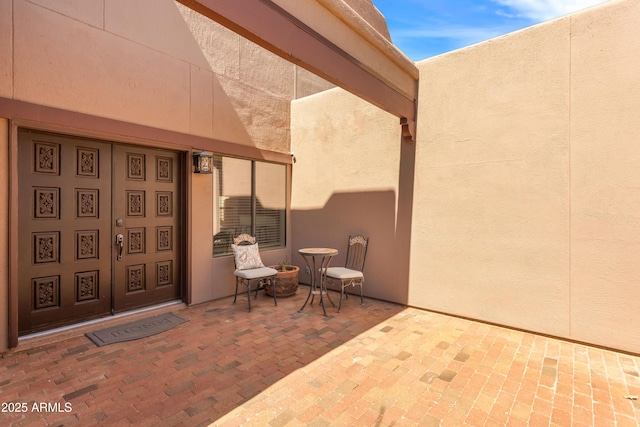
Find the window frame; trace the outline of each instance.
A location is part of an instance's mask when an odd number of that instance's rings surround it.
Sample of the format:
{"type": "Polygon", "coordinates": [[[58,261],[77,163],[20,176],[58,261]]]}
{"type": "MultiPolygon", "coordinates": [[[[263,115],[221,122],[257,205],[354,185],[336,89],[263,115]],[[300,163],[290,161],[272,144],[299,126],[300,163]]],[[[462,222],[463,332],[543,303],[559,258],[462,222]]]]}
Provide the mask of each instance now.
{"type": "Polygon", "coordinates": [[[213,214],[212,223],[214,232],[212,238],[213,244],[212,257],[217,258],[232,255],[230,245],[239,232],[235,232],[230,236],[227,235],[223,244],[226,250],[221,250],[222,246],[218,246],[216,251],[216,235],[224,230],[221,223],[224,214],[222,212],[224,208],[220,200],[223,196],[219,181],[224,171],[222,164],[224,158],[250,162],[250,227],[250,234],[257,238],[261,250],[281,250],[287,248],[287,227],[289,212],[288,198],[289,182],[289,175],[288,164],[235,156],[226,155],[219,153],[214,153],[214,159],[218,158],[220,162],[213,160],[213,214]],[[279,242],[275,244],[264,243],[256,236],[257,230],[258,202],[257,187],[257,164],[259,163],[281,166],[284,175],[283,182],[282,195],[284,207],[280,212],[282,222],[277,229],[280,235],[279,242]],[[219,230],[217,234],[214,230],[219,230]]]}

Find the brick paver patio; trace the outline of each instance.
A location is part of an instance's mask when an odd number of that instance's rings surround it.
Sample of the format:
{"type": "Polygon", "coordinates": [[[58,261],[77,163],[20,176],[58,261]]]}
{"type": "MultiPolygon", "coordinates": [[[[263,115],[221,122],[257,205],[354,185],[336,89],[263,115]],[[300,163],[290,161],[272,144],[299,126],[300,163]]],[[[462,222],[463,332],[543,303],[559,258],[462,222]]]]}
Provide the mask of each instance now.
{"type": "Polygon", "coordinates": [[[259,294],[252,313],[247,313],[246,296],[233,306],[228,298],[175,312],[190,321],[162,334],[135,341],[97,347],[85,337],[62,335],[46,341],[25,343],[21,349],[3,354],[0,360],[0,398],[4,412],[0,413],[0,425],[29,426],[52,425],[131,425],[302,426],[346,425],[353,426],[454,426],[466,424],[473,426],[640,426],[640,403],[632,398],[640,394],[640,357],[629,355],[368,299],[360,307],[358,298],[346,299],[341,314],[331,307],[326,319],[317,304],[298,314],[308,289],[303,286],[295,297],[281,298],[276,308],[271,298],[259,294]],[[16,413],[16,403],[25,403],[26,412],[16,413]]]}

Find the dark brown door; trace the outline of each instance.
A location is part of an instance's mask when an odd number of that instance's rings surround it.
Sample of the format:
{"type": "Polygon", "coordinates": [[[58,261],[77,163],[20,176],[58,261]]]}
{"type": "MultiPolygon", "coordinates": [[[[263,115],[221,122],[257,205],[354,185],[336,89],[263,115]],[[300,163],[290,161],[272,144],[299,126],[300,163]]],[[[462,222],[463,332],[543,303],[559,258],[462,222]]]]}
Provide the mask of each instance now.
{"type": "Polygon", "coordinates": [[[121,145],[115,145],[114,150],[114,204],[115,242],[123,242],[117,244],[114,266],[114,310],[118,312],[176,299],[180,296],[179,265],[180,246],[179,185],[179,154],[169,151],[121,145]]]}
{"type": "Polygon", "coordinates": [[[114,144],[106,142],[21,130],[19,134],[19,293],[19,333],[23,335],[180,298],[180,259],[181,243],[179,206],[180,154],[175,152],[114,144]]]}
{"type": "Polygon", "coordinates": [[[111,309],[111,178],[111,144],[67,137],[21,131],[19,135],[19,285],[19,334],[29,333],[109,314],[111,309]]]}

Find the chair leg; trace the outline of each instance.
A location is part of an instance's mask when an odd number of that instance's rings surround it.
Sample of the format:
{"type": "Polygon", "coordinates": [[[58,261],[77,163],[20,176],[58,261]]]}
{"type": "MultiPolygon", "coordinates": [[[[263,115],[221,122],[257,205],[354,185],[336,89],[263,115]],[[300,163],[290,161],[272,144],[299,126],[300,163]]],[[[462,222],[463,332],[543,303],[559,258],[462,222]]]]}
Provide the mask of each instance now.
{"type": "Polygon", "coordinates": [[[236,278],[235,289],[234,302],[233,300],[234,305],[236,302],[238,291],[238,278],[236,278]]]}
{"type": "Polygon", "coordinates": [[[360,287],[361,301],[361,305],[364,305],[363,292],[363,285],[364,284],[360,283],[360,287]]]}
{"type": "Polygon", "coordinates": [[[341,308],[344,292],[344,285],[341,285],[341,292],[339,304],[338,309],[338,314],[341,310],[341,308]]]}
{"type": "Polygon", "coordinates": [[[251,298],[250,293],[251,295],[250,282],[248,282],[247,286],[248,304],[249,308],[249,312],[251,312],[251,302],[250,300],[251,298]]]}

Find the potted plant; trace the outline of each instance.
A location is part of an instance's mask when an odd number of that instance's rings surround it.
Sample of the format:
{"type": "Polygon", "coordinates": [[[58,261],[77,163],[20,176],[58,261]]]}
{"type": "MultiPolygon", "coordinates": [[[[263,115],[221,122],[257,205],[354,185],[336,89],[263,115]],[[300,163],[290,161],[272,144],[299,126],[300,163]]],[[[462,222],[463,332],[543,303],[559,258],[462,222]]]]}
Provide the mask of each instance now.
{"type": "MultiPolygon", "coordinates": [[[[275,278],[274,283],[277,297],[286,297],[294,295],[298,288],[298,279],[299,267],[293,265],[289,265],[286,260],[276,265],[268,266],[277,270],[278,272],[275,278]]],[[[265,286],[266,295],[273,296],[273,291],[271,286],[265,286]]]]}

